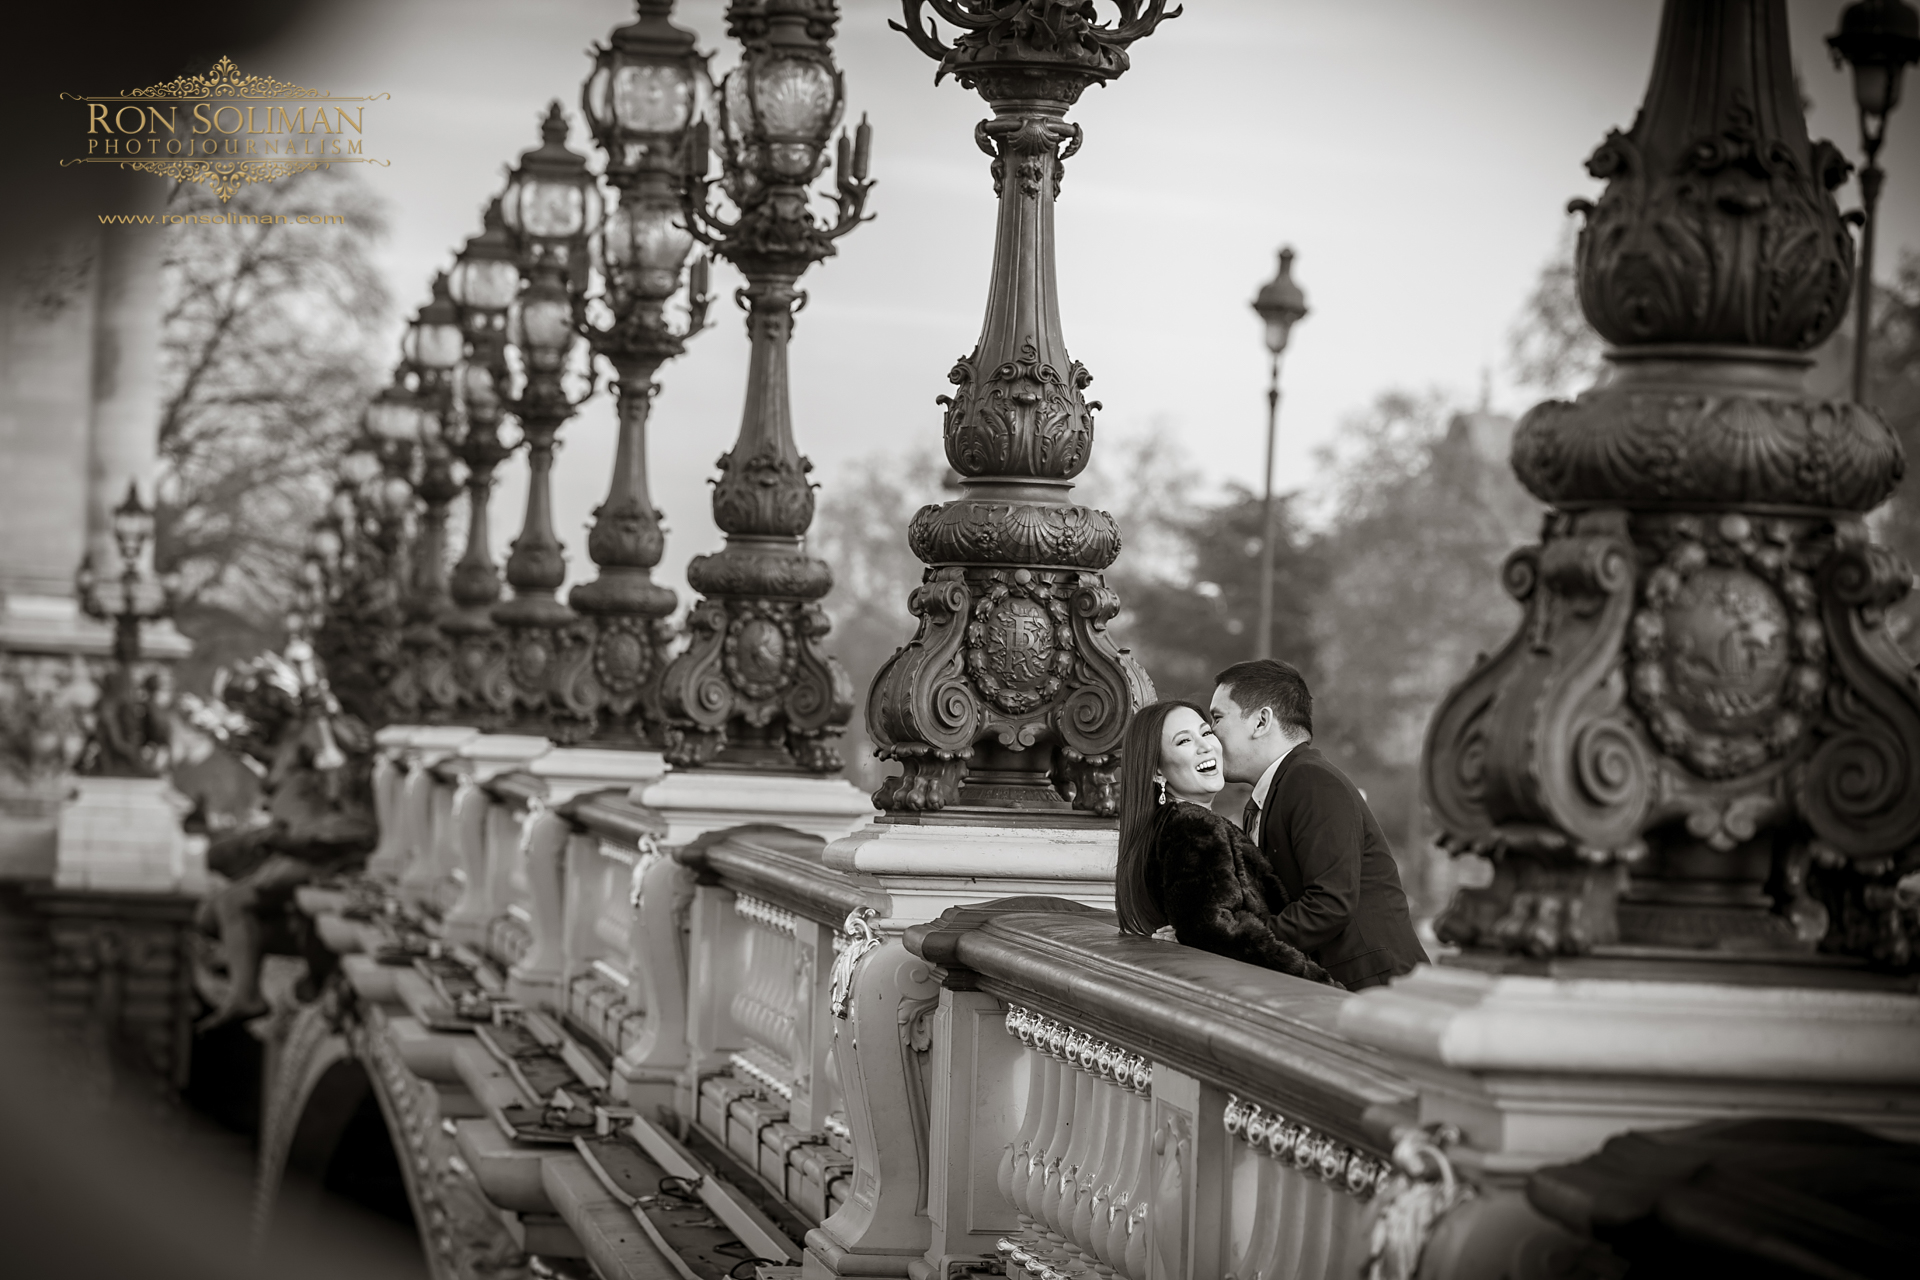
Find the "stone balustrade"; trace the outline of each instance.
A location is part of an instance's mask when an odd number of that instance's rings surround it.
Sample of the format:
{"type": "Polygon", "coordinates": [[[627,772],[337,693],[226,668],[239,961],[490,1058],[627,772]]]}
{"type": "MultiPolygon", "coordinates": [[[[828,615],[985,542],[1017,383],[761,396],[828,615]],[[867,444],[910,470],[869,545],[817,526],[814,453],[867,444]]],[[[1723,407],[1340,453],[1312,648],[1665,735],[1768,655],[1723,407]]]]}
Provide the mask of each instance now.
{"type": "Polygon", "coordinates": [[[1389,1172],[1394,1130],[1415,1121],[1417,1087],[1388,1061],[1341,1040],[1334,1028],[1345,993],[1170,944],[1120,936],[1110,916],[1059,900],[1021,899],[955,911],[906,933],[908,951],[941,968],[942,983],[930,1067],[936,1098],[928,1264],[954,1267],[991,1250],[1010,1274],[1045,1280],[1066,1276],[1270,1278],[1354,1274],[1369,1252],[1363,1220],[1368,1201],[1389,1172]]]}
{"type": "MultiPolygon", "coordinates": [[[[1584,1155],[1623,1129],[1790,1108],[1904,1139],[1920,1129],[1910,994],[1708,989],[1673,983],[1557,982],[1435,966],[1359,996],[1156,940],[1119,935],[1075,834],[1009,831],[993,868],[1050,848],[1063,870],[1025,857],[1008,876],[863,866],[861,856],[907,842],[892,825],[831,841],[744,809],[730,827],[663,813],[633,798],[674,788],[608,786],[591,764],[487,768],[409,743],[389,748],[387,870],[353,893],[382,899],[346,928],[317,893],[301,899],[337,950],[363,950],[341,966],[364,1028],[437,1093],[424,1114],[450,1124],[485,1201],[513,1222],[526,1251],[586,1257],[601,1276],[649,1274],[661,1261],[614,1228],[647,1223],[662,1180],[689,1192],[735,1248],[824,1275],[1079,1277],[1174,1280],[1485,1274],[1499,1257],[1579,1255],[1598,1247],[1541,1218],[1523,1194],[1532,1170],[1584,1155]],[[1845,1026],[1845,1061],[1750,1061],[1754,1044],[1794,1045],[1791,1029],[1820,1009],[1845,1026]],[[1685,1070],[1666,1059],[1679,1035],[1690,1036],[1685,1070]]],[[[906,828],[931,847],[942,827],[906,828]]]]}

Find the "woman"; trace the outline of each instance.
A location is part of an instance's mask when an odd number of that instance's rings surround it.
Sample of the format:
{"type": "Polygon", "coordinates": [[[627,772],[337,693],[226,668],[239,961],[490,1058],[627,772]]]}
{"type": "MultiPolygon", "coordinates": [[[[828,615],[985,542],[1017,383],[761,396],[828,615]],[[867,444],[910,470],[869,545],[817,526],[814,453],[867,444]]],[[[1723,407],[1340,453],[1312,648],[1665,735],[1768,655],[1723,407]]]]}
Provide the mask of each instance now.
{"type": "Polygon", "coordinates": [[[1273,915],[1288,904],[1288,895],[1257,846],[1236,826],[1207,807],[1224,785],[1220,754],[1204,709],[1187,701],[1167,700],[1139,709],[1128,728],[1123,747],[1116,901],[1122,932],[1151,935],[1170,925],[1182,944],[1338,987],[1323,968],[1273,933],[1273,915]]]}

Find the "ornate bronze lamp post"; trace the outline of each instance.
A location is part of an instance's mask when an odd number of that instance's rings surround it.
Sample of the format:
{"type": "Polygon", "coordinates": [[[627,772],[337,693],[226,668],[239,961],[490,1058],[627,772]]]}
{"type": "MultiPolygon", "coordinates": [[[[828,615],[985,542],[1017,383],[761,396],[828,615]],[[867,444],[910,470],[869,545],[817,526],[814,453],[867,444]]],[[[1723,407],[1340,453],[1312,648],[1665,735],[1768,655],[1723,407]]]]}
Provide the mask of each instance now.
{"type": "Polygon", "coordinates": [[[1251,305],[1263,322],[1266,344],[1270,354],[1270,379],[1267,397],[1268,412],[1261,520],[1261,559],[1258,618],[1255,657],[1272,658],[1273,578],[1274,574],[1273,479],[1280,394],[1280,365],[1293,325],[1309,313],[1304,294],[1291,277],[1292,249],[1284,246],[1279,252],[1277,275],[1261,289],[1251,305]]]}
{"type": "Polygon", "coordinates": [[[619,200],[593,246],[611,323],[588,330],[593,349],[611,362],[617,374],[619,432],[607,499],[595,511],[587,548],[600,573],[571,592],[568,603],[581,616],[561,657],[553,688],[557,730],[564,734],[661,745],[659,683],[674,636],[667,619],[678,605],[674,592],[650,579],[664,551],[664,536],[647,481],[646,424],[659,366],[683,351],[685,340],[703,326],[708,299],[706,262],[694,264],[685,327],[669,318],[665,306],[677,291],[692,242],[681,203],[690,128],[704,116],[713,95],[705,55],[695,51],[695,35],[669,23],[672,0],[640,0],[636,21],[613,32],[583,90],[583,106],[591,129],[607,157],[606,172],[619,200]]]}
{"type": "Polygon", "coordinates": [[[564,377],[576,337],[577,290],[584,285],[587,237],[600,221],[600,195],[583,157],[566,147],[567,122],[556,100],[542,126],[543,145],[524,153],[501,200],[502,217],[520,249],[524,287],[511,318],[510,336],[525,364],[525,387],[507,407],[519,418],[529,455],[530,478],[524,524],[507,561],[506,575],[515,597],[493,608],[492,618],[507,633],[503,665],[486,679],[488,700],[512,705],[524,729],[545,733],[551,726],[549,703],[553,661],[562,632],[576,616],[554,596],[565,577],[564,553],[552,527],[550,477],[556,435],[578,405],[565,394],[564,377]]]}
{"type": "Polygon", "coordinates": [[[821,773],[836,772],[841,762],[831,740],[851,716],[851,684],[842,667],[819,647],[830,625],[818,602],[832,586],[829,567],[803,550],[814,509],[809,463],[795,446],[788,397],[787,354],[795,309],[805,300],[796,282],[812,264],[835,254],[834,241],[860,223],[867,193],[868,128],[863,121],[854,141],[842,133],[836,157],[836,220],[825,226],[810,213],[808,185],[828,167],[827,146],[844,109],[844,85],[829,48],[838,13],[831,0],[737,0],[728,11],[730,33],[745,45],[743,61],[722,86],[722,187],[739,211],[731,223],[706,211],[707,129],[696,126],[687,212],[697,234],[740,269],[749,282],[739,295],[753,343],[746,403],[735,447],[720,459],[712,511],[728,542],[724,551],[691,561],[688,582],[704,596],[689,618],[690,644],[662,677],[669,761],[679,766],[719,762],[821,773]]]}
{"type": "Polygon", "coordinates": [[[506,358],[507,316],[519,288],[519,262],[496,200],[485,211],[482,231],[466,241],[449,279],[449,290],[466,334],[466,359],[456,382],[465,413],[465,430],[452,450],[467,469],[468,531],[465,549],[450,578],[451,608],[442,614],[439,625],[453,646],[452,666],[462,713],[489,724],[512,709],[487,702],[483,677],[501,645],[490,611],[500,597],[501,580],[491,555],[489,502],[496,468],[511,453],[498,434],[504,407],[500,391],[510,376],[506,358]]]}
{"type": "Polygon", "coordinates": [[[114,624],[113,654],[95,705],[93,732],[83,771],[99,777],[153,777],[158,773],[153,752],[167,741],[161,725],[157,677],[140,678],[141,626],[171,616],[176,606],[176,587],[170,578],[156,582],[144,566],[144,555],[155,529],[155,512],[140,499],[137,483],[130,480],[126,497],[111,513],[111,529],[122,568],[111,592],[104,595],[90,556],[83,560],[75,576],[79,603],[87,616],[114,624]]]}
{"type": "Polygon", "coordinates": [[[1920,829],[1920,693],[1885,624],[1885,610],[1909,590],[1909,569],[1871,539],[1862,516],[1890,494],[1905,464],[1887,425],[1856,401],[1818,401],[1801,390],[1810,351],[1841,323],[1853,270],[1853,251],[1832,194],[1848,167],[1831,144],[1810,142],[1791,70],[1784,0],[1668,0],[1645,104],[1630,133],[1611,133],[1587,164],[1608,187],[1597,203],[1574,202],[1587,215],[1576,258],[1584,314],[1612,345],[1613,379],[1572,401],[1540,404],[1517,427],[1512,464],[1524,485],[1552,507],[1541,544],[1514,552],[1503,575],[1527,615],[1510,643],[1447,696],[1431,723],[1423,765],[1427,795],[1448,843],[1495,859],[1494,885],[1462,894],[1439,924],[1443,939],[1546,957],[1622,944],[1713,951],[1874,950],[1883,925],[1899,936],[1890,880],[1911,867],[1920,829]]]}
{"type": "Polygon", "coordinates": [[[941,68],[985,97],[995,117],[976,126],[975,141],[988,154],[999,207],[993,271],[982,334],[974,351],[953,366],[944,422],[946,457],[963,479],[961,498],[919,511],[909,529],[910,546],[930,568],[909,605],[920,620],[916,635],[878,673],[867,701],[868,728],[882,755],[905,766],[873,798],[885,810],[937,810],[956,804],[1043,812],[1075,808],[1110,816],[1116,809],[1117,748],[1131,711],[1152,697],[1150,681],[1105,631],[1120,605],[1101,573],[1119,553],[1119,530],[1109,515],[1068,502],[1071,482],[1089,463],[1095,408],[1081,395],[1092,376],[1066,350],[1056,297],[1053,205],[1069,158],[1083,135],[1063,118],[1086,87],[1119,77],[1129,65],[1126,49],[1166,18],[1163,0],[1123,4],[1120,23],[1094,26],[1078,6],[992,3],[987,0],[904,0],[905,31],[941,68]],[[949,46],[923,9],[960,29],[949,46]]]}
{"type": "Polygon", "coordinates": [[[402,638],[420,719],[430,722],[444,721],[458,704],[458,697],[448,640],[437,623],[451,605],[446,562],[446,530],[449,505],[460,489],[448,443],[459,438],[452,380],[464,349],[464,336],[444,272],[435,276],[431,300],[415,315],[404,340],[404,354],[417,379],[415,422],[422,453],[421,467],[412,487],[421,504],[419,530],[414,542],[412,570],[405,608],[408,624],[402,638]]]}
{"type": "Polygon", "coordinates": [[[1905,66],[1920,60],[1920,12],[1900,0],[1859,0],[1842,12],[1840,31],[1827,38],[1837,65],[1842,59],[1851,64],[1865,162],[1859,173],[1863,221],[1856,284],[1856,340],[1854,349],[1853,398],[1865,404],[1877,204],[1885,176],[1876,159],[1885,135],[1887,119],[1898,102],[1905,66]]]}

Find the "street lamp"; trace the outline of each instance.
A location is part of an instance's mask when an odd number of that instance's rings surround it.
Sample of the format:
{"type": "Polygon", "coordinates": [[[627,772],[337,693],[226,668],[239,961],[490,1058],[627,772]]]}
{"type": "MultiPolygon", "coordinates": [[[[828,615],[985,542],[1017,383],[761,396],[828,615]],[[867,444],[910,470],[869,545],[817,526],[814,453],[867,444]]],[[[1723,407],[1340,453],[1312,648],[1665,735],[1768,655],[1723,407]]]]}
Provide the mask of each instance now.
{"type": "Polygon", "coordinates": [[[530,475],[524,522],[507,562],[506,575],[515,597],[494,607],[490,617],[505,629],[512,698],[529,730],[546,730],[550,675],[560,631],[574,621],[574,613],[554,597],[565,576],[564,549],[552,529],[550,482],[555,437],[577,406],[566,394],[563,377],[577,332],[587,271],[587,243],[600,222],[601,196],[584,157],[566,147],[568,124],[557,100],[542,124],[542,145],[523,154],[501,198],[502,221],[514,237],[525,287],[509,319],[509,339],[522,351],[527,383],[519,397],[507,405],[518,417],[528,449],[530,475]]]}
{"type": "Polygon", "coordinates": [[[737,440],[721,461],[712,499],[715,522],[728,537],[724,550],[692,560],[687,581],[703,598],[689,615],[689,646],[669,665],[660,682],[669,762],[680,768],[713,761],[813,773],[836,773],[842,764],[833,742],[851,715],[850,683],[844,671],[819,643],[831,626],[818,602],[831,587],[831,571],[804,546],[815,508],[809,461],[799,453],[792,428],[787,368],[794,313],[804,298],[796,283],[814,264],[837,253],[835,242],[864,220],[871,131],[863,119],[853,140],[840,133],[830,216],[815,218],[810,187],[830,163],[827,153],[844,109],[844,84],[830,47],[838,11],[806,0],[735,0],[728,10],[729,32],[744,45],[742,61],[727,77],[719,97],[724,190],[738,211],[730,222],[707,209],[709,130],[704,120],[693,127],[685,209],[688,228],[747,277],[739,295],[752,345],[745,405],[737,440]]]}
{"type": "Polygon", "coordinates": [[[1273,480],[1276,446],[1280,362],[1294,324],[1309,314],[1305,296],[1290,275],[1294,253],[1290,246],[1279,250],[1277,275],[1259,291],[1251,305],[1265,325],[1265,341],[1270,354],[1270,378],[1267,396],[1268,414],[1263,494],[1261,512],[1261,560],[1255,657],[1271,658],[1274,560],[1273,480]]]}
{"type": "Polygon", "coordinates": [[[130,480],[126,497],[110,514],[111,530],[122,566],[114,599],[103,599],[90,554],[75,573],[80,606],[90,617],[114,623],[113,658],[96,703],[91,774],[109,777],[152,777],[157,773],[148,751],[165,740],[157,719],[157,691],[154,679],[139,685],[136,670],[141,650],[141,624],[171,616],[176,604],[176,592],[170,578],[156,584],[143,566],[144,552],[155,531],[155,512],[141,501],[136,482],[130,480]]]}
{"type": "Polygon", "coordinates": [[[639,0],[637,20],[612,32],[582,90],[588,124],[606,157],[606,175],[619,199],[592,246],[610,324],[586,328],[591,346],[615,368],[619,428],[606,500],[595,510],[586,548],[599,573],[572,590],[567,601],[591,625],[575,634],[592,646],[591,661],[571,661],[551,691],[557,726],[569,734],[660,745],[662,729],[657,688],[674,635],[667,619],[679,605],[675,592],[650,578],[664,551],[664,531],[648,490],[646,428],[658,371],[706,323],[708,267],[705,257],[693,264],[685,324],[669,320],[665,306],[679,290],[693,243],[681,197],[693,147],[700,147],[703,170],[706,142],[692,131],[704,123],[714,97],[705,54],[697,51],[695,34],[671,24],[672,0],[639,0]]]}
{"type": "Polygon", "coordinates": [[[449,582],[453,606],[439,623],[454,643],[454,673],[464,702],[475,712],[505,710],[486,705],[481,676],[493,659],[498,636],[489,611],[498,600],[502,584],[490,553],[490,497],[496,468],[512,451],[500,441],[499,429],[505,407],[501,390],[509,376],[506,355],[508,314],[520,287],[519,257],[503,218],[498,198],[485,209],[482,231],[469,239],[458,255],[448,284],[466,333],[469,357],[458,378],[458,391],[465,411],[466,431],[453,450],[466,466],[469,522],[466,546],[449,582]]]}
{"type": "Polygon", "coordinates": [[[1920,13],[1902,0],[1859,0],[1842,11],[1840,30],[1827,38],[1837,66],[1843,60],[1851,65],[1865,161],[1859,176],[1863,209],[1863,224],[1858,268],[1855,277],[1856,303],[1856,332],[1853,378],[1853,399],[1865,404],[1877,203],[1885,175],[1876,162],[1884,138],[1887,118],[1897,104],[1905,66],[1920,60],[1920,13]]]}

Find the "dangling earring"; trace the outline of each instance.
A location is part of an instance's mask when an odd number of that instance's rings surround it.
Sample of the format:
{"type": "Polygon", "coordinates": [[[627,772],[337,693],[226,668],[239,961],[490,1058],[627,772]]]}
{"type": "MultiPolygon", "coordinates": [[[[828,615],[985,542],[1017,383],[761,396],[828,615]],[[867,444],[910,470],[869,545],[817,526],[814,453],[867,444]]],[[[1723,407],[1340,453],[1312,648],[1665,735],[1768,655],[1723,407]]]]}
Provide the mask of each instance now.
{"type": "Polygon", "coordinates": [[[1158,790],[1158,794],[1156,802],[1157,805],[1165,805],[1168,801],[1168,794],[1166,781],[1164,777],[1157,777],[1155,780],[1158,790]]]}

